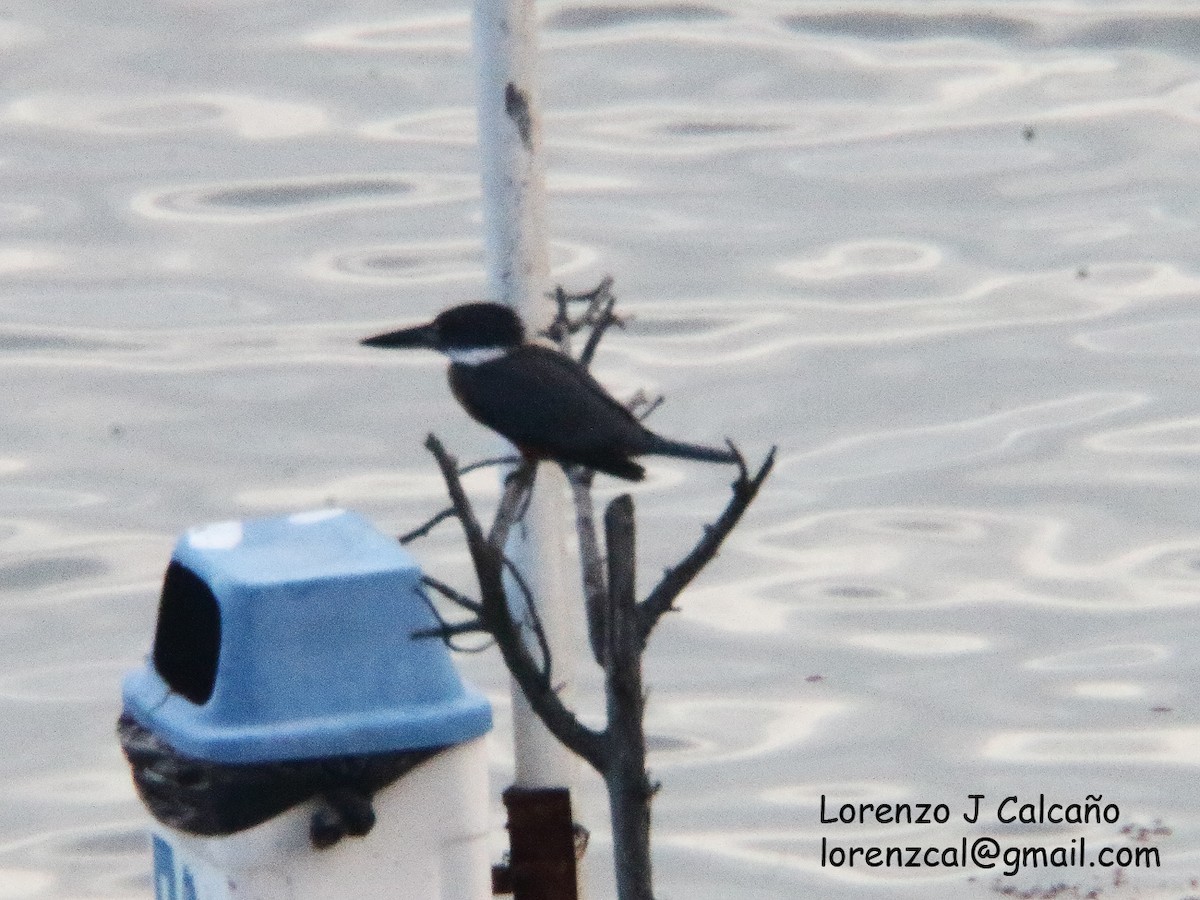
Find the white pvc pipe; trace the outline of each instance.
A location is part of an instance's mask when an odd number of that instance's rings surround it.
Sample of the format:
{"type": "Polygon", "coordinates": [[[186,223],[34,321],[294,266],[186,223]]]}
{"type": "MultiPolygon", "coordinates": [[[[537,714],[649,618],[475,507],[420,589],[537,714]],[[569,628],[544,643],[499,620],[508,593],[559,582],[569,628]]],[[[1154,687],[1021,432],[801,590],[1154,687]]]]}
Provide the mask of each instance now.
{"type": "MultiPolygon", "coordinates": [[[[547,295],[550,286],[540,119],[537,97],[537,25],[533,0],[475,0],[473,11],[474,45],[477,70],[477,100],[483,198],[484,242],[488,298],[517,308],[531,334],[547,327],[556,309],[547,295]]],[[[552,680],[562,696],[569,698],[574,679],[582,605],[579,588],[567,591],[565,530],[570,522],[566,482],[558,466],[540,465],[535,489],[523,527],[516,527],[509,553],[532,590],[553,659],[552,680]]],[[[571,787],[577,765],[575,757],[552,737],[529,707],[518,685],[512,684],[517,787],[571,787]]],[[[514,585],[508,584],[510,600],[514,598],[514,585]]]]}

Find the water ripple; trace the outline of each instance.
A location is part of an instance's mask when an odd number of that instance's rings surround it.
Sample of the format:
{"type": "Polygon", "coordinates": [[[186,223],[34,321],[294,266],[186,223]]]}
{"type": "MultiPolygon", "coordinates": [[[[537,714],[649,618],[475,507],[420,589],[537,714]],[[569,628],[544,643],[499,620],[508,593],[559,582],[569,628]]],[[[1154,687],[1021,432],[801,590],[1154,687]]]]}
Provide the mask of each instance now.
{"type": "MultiPolygon", "coordinates": [[[[804,342],[828,342],[833,333],[853,331],[855,342],[895,339],[1021,324],[1078,321],[1108,315],[1141,303],[1193,294],[1200,291],[1200,279],[1169,263],[1109,263],[1089,268],[1087,279],[1079,279],[1077,270],[1023,274],[974,274],[972,282],[955,291],[934,296],[876,296],[847,303],[836,295],[828,299],[808,299],[796,302],[795,310],[805,312],[804,342]],[[862,316],[870,310],[869,322],[862,316]]],[[[835,271],[822,261],[831,253],[847,253],[841,247],[815,260],[788,260],[776,266],[780,274],[813,284],[813,270],[820,272],[819,281],[826,283],[858,276],[864,268],[844,265],[835,271]]]]}
{"type": "Polygon", "coordinates": [[[828,139],[856,117],[844,112],[838,116],[781,105],[752,105],[724,106],[716,105],[657,104],[640,106],[610,107],[600,110],[565,112],[551,121],[555,136],[550,145],[603,152],[660,157],[685,157],[772,147],[794,147],[828,139]]]}
{"type": "Polygon", "coordinates": [[[1146,686],[1130,682],[1116,681],[1081,681],[1070,685],[1067,691],[1072,695],[1091,700],[1114,701],[1135,701],[1143,699],[1150,693],[1146,686]]]}
{"type": "Polygon", "coordinates": [[[1098,432],[1088,437],[1085,442],[1090,449],[1108,454],[1189,457],[1200,455],[1200,417],[1184,417],[1173,419],[1148,422],[1131,428],[1098,432]]]}
{"type": "Polygon", "coordinates": [[[0,476],[7,476],[22,471],[28,467],[28,461],[24,459],[9,457],[0,457],[0,476]]]}
{"type": "MultiPolygon", "coordinates": [[[[548,111],[546,117],[546,146],[550,149],[569,149],[651,157],[686,157],[757,148],[802,145],[829,135],[832,129],[845,127],[845,120],[859,121],[851,114],[817,114],[813,110],[778,104],[729,106],[677,104],[607,105],[601,108],[548,111]]],[[[359,130],[364,137],[375,140],[472,146],[478,141],[475,110],[463,107],[410,114],[369,123],[359,130]]],[[[551,174],[548,184],[553,191],[556,178],[551,174]]],[[[607,180],[623,187],[621,181],[607,180]]]]}
{"type": "Polygon", "coordinates": [[[757,528],[744,525],[729,545],[744,561],[733,580],[708,580],[689,589],[686,609],[689,618],[725,632],[756,635],[787,633],[793,616],[822,610],[848,613],[994,604],[1100,613],[1200,606],[1200,534],[1178,539],[1122,545],[1105,556],[1090,548],[1083,554],[1073,546],[1087,535],[1087,529],[1059,516],[995,512],[987,510],[882,508],[827,511],[757,528]],[[949,531],[900,531],[880,526],[883,522],[959,519],[964,526],[949,531]],[[959,572],[951,581],[932,573],[959,572]]]}
{"type": "Polygon", "coordinates": [[[1086,672],[1098,669],[1139,667],[1154,665],[1171,658],[1172,654],[1168,647],[1157,644],[1107,644],[1077,649],[1027,661],[1024,665],[1030,669],[1061,672],[1086,672]]]}
{"type": "Polygon", "coordinates": [[[980,653],[993,649],[993,641],[979,635],[955,633],[871,632],[848,636],[844,639],[847,644],[869,650],[892,655],[911,657],[955,656],[980,653]]]}
{"type": "Polygon", "coordinates": [[[96,823],[86,827],[61,829],[24,837],[0,845],[0,855],[21,854],[28,860],[51,862],[62,862],[68,860],[76,864],[91,864],[119,858],[138,859],[145,866],[148,858],[149,844],[147,827],[143,818],[135,821],[116,821],[96,823]]]}
{"type": "Polygon", "coordinates": [[[68,257],[58,249],[35,245],[9,245],[0,247],[0,275],[7,276],[49,270],[55,270],[65,267],[68,257]]]}
{"type": "Polygon", "coordinates": [[[943,254],[936,245],[892,239],[877,239],[842,243],[830,248],[821,256],[788,261],[778,264],[777,271],[785,276],[807,281],[821,281],[854,278],[867,274],[929,272],[943,263],[943,254]]]}
{"type": "Polygon", "coordinates": [[[10,780],[6,785],[8,795],[26,802],[43,803],[47,802],[71,806],[89,807],[100,804],[126,804],[135,799],[135,793],[127,770],[114,768],[62,771],[20,780],[10,780]]]}
{"type": "Polygon", "coordinates": [[[228,327],[190,327],[186,333],[177,328],[107,329],[65,327],[37,330],[46,337],[25,348],[0,353],[0,367],[18,367],[73,370],[101,369],[130,372],[196,372],[264,368],[289,368],[313,364],[415,367],[437,366],[437,357],[420,354],[392,354],[386,357],[365,353],[357,344],[362,335],[395,323],[374,321],[328,325],[232,325],[228,327]]]}
{"type": "MultiPolygon", "coordinates": [[[[656,692],[656,701],[647,709],[647,727],[655,736],[659,747],[653,754],[651,765],[656,771],[701,769],[766,758],[783,758],[819,738],[838,718],[851,711],[851,704],[837,700],[750,699],[713,696],[670,696],[656,692]]],[[[509,763],[511,718],[506,714],[511,701],[507,695],[488,696],[496,710],[496,734],[490,749],[499,756],[494,762],[509,763]]]]}
{"type": "MultiPolygon", "coordinates": [[[[239,506],[256,510],[289,510],[330,506],[357,506],[443,498],[445,494],[445,483],[437,474],[426,469],[408,470],[394,468],[379,472],[360,472],[354,475],[335,478],[321,483],[284,487],[260,487],[242,491],[234,499],[239,506]]],[[[498,496],[499,483],[494,470],[480,469],[465,475],[462,482],[472,496],[498,496]]]]}
{"type": "Polygon", "coordinates": [[[1056,399],[963,421],[853,436],[802,454],[789,454],[780,460],[780,468],[801,479],[823,482],[876,477],[964,463],[1005,451],[1017,441],[1048,430],[1073,427],[1143,405],[1146,398],[1134,393],[1096,393],[1056,399]]]}
{"type": "Polygon", "coordinates": [[[203,128],[224,128],[247,140],[279,140],[314,134],[328,129],[328,120],[323,110],[310,105],[267,100],[253,96],[213,94],[134,96],[46,94],[16,99],[0,114],[0,121],[99,135],[128,136],[166,134],[203,128]]]}
{"type": "Polygon", "coordinates": [[[997,14],[957,12],[950,14],[940,13],[879,11],[864,9],[835,13],[808,12],[787,15],[780,18],[781,24],[796,32],[815,35],[833,35],[861,40],[888,42],[953,38],[971,38],[984,41],[1031,42],[1043,33],[1036,21],[997,14]]]}
{"type": "Polygon", "coordinates": [[[41,220],[45,218],[47,214],[46,210],[40,205],[28,203],[2,202],[0,206],[0,224],[7,225],[21,225],[41,220]]]}
{"type": "MultiPolygon", "coordinates": [[[[54,831],[44,831],[0,845],[0,858],[11,858],[17,867],[0,867],[0,897],[10,900],[48,896],[47,892],[52,887],[57,889],[49,896],[78,897],[149,897],[155,894],[150,875],[150,842],[145,820],[134,821],[99,821],[86,826],[54,831]],[[32,863],[44,865],[43,869],[27,868],[32,863]]],[[[84,815],[81,809],[68,816],[70,821],[78,821],[84,815]]],[[[123,774],[128,781],[127,769],[123,774]]]]}
{"type": "Polygon", "coordinates": [[[1200,280],[1169,264],[1131,263],[1096,265],[1083,280],[1074,269],[1026,274],[973,273],[971,283],[951,292],[928,289],[889,296],[863,292],[854,279],[863,274],[892,273],[910,263],[912,268],[897,274],[918,277],[931,251],[903,250],[893,246],[890,250],[907,255],[878,260],[872,273],[853,249],[838,248],[812,258],[782,261],[776,269],[782,276],[805,283],[804,297],[765,302],[760,296],[727,298],[717,301],[692,300],[683,314],[675,306],[650,302],[629,304],[636,318],[650,321],[679,319],[708,322],[708,328],[693,327],[686,333],[635,342],[616,339],[606,344],[606,352],[621,356],[643,368],[747,364],[804,347],[883,344],[1022,325],[1076,322],[1112,315],[1134,306],[1200,292],[1200,280]],[[810,286],[822,285],[826,296],[814,297],[810,286]],[[830,253],[840,255],[843,262],[832,266],[830,253]]]}
{"type": "Polygon", "coordinates": [[[382,174],[336,175],[155,189],[141,193],[131,203],[137,213],[153,219],[183,219],[218,222],[258,222],[376,207],[405,207],[458,202],[478,195],[477,179],[460,176],[435,176],[418,173],[382,174]]]}
{"type": "Polygon", "coordinates": [[[730,14],[722,9],[701,4],[668,2],[664,3],[648,3],[631,6],[602,5],[580,6],[554,11],[545,17],[542,24],[548,28],[562,30],[578,30],[619,27],[634,25],[668,25],[729,19],[730,14]]]}
{"type": "MultiPolygon", "coordinates": [[[[679,41],[681,29],[709,26],[723,30],[716,37],[726,41],[731,37],[728,26],[737,8],[725,9],[710,4],[675,2],[643,2],[629,5],[608,4],[552,9],[542,17],[543,43],[550,49],[623,40],[648,34],[679,41]]],[[[383,21],[340,25],[313,30],[302,36],[302,42],[311,47],[356,52],[402,51],[414,53],[465,54],[470,51],[470,17],[462,13],[439,13],[383,21]]]]}
{"type": "Polygon", "coordinates": [[[38,609],[46,616],[48,608],[105,598],[114,603],[146,589],[156,590],[162,573],[155,571],[147,583],[147,560],[168,558],[173,541],[159,534],[108,531],[93,533],[65,529],[36,518],[0,518],[0,552],[4,560],[0,575],[5,587],[10,618],[19,610],[38,609]]]}
{"type": "MultiPolygon", "coordinates": [[[[414,242],[335,251],[321,254],[309,260],[303,268],[306,274],[318,279],[362,283],[391,283],[436,284],[461,281],[482,283],[484,277],[482,242],[473,241],[414,242]]],[[[595,265],[599,258],[597,251],[582,245],[553,240],[549,245],[551,274],[555,279],[563,279],[586,270],[595,265]]]]}
{"type": "Polygon", "coordinates": [[[652,764],[656,770],[688,766],[727,765],[731,762],[764,757],[796,749],[809,742],[831,724],[830,720],[846,713],[850,706],[842,701],[824,700],[764,700],[678,697],[652,705],[648,723],[656,732],[681,736],[677,749],[657,755],[652,764]]]}
{"type": "Polygon", "coordinates": [[[1163,319],[1081,334],[1074,339],[1074,343],[1094,353],[1116,354],[1135,357],[1148,356],[1200,356],[1200,318],[1184,317],[1163,319]]]}
{"type": "Polygon", "coordinates": [[[24,591],[37,589],[50,585],[57,585],[69,580],[94,578],[106,573],[110,570],[103,558],[78,556],[48,556],[20,561],[11,561],[0,565],[0,591],[24,591]]]}
{"type": "Polygon", "coordinates": [[[40,706],[61,705],[93,705],[110,703],[114,695],[114,686],[118,684],[122,675],[130,668],[130,659],[121,659],[62,664],[21,670],[0,676],[0,700],[40,706]]]}
{"type": "Polygon", "coordinates": [[[1147,765],[1171,765],[1192,767],[1200,764],[1200,728],[1143,728],[1136,730],[1092,731],[1008,732],[998,734],[988,740],[982,751],[982,756],[989,760],[1041,765],[1050,764],[1077,763],[1092,766],[1110,764],[1126,766],[1147,765]]]}
{"type": "Polygon", "coordinates": [[[972,11],[878,10],[868,8],[831,13],[805,12],[781,16],[778,21],[785,27],[800,34],[888,44],[956,40],[1031,48],[1084,48],[1158,50],[1195,57],[1200,41],[1200,24],[1193,16],[1173,14],[1169,11],[1141,12],[1131,15],[1120,9],[1108,10],[1095,6],[1044,6],[1021,9],[1022,15],[972,11]]]}
{"type": "Polygon", "coordinates": [[[465,54],[470,51],[470,17],[465,12],[414,17],[385,22],[338,25],[309,32],[302,37],[303,44],[316,48],[355,51],[376,51],[453,52],[465,54]]]}

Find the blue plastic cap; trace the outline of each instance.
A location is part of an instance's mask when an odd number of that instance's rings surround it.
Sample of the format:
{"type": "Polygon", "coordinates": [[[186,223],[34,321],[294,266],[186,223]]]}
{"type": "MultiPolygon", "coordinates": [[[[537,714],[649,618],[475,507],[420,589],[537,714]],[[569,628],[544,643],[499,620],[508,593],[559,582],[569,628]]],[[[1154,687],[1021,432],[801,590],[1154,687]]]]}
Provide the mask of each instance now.
{"type": "Polygon", "coordinates": [[[442,641],[412,635],[438,624],[419,592],[421,572],[410,554],[359,515],[336,509],[265,520],[221,523],[192,529],[178,541],[164,588],[154,651],[146,666],[125,676],[124,701],[128,713],[184,754],[215,762],[248,763],[396,751],[459,744],[488,732],[492,723],[490,705],[480,693],[462,682],[442,641]]]}

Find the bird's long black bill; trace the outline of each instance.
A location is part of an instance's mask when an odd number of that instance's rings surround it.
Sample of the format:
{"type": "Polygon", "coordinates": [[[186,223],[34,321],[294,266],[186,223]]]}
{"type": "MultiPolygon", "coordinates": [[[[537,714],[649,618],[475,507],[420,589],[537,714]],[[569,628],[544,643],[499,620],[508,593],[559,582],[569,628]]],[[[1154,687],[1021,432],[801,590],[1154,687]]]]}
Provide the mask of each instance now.
{"type": "Polygon", "coordinates": [[[437,338],[436,328],[431,324],[419,326],[386,333],[363,339],[360,343],[365,346],[384,348],[436,348],[437,338]]]}

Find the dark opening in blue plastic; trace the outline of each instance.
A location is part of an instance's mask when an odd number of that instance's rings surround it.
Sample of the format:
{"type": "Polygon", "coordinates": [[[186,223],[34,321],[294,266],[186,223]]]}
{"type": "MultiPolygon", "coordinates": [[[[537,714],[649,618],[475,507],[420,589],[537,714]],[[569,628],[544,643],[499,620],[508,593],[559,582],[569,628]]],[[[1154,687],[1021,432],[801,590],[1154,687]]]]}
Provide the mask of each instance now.
{"type": "Polygon", "coordinates": [[[213,593],[206,583],[190,570],[173,560],[167,568],[160,603],[153,652],[153,665],[170,688],[198,705],[203,705],[211,698],[216,680],[221,640],[221,626],[219,606],[213,593]]]}

